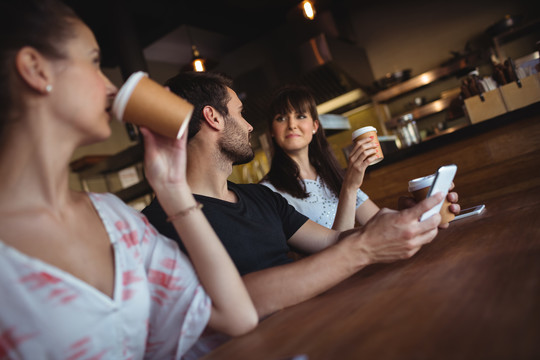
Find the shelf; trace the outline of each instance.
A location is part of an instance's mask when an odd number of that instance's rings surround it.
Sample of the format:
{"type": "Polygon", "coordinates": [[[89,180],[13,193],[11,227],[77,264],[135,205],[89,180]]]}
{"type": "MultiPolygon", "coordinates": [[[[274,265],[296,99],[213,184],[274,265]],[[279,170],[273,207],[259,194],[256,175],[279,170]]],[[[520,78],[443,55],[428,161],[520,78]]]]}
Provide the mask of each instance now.
{"type": "Polygon", "coordinates": [[[103,161],[110,157],[110,155],[88,155],[73,161],[70,163],[70,167],[71,171],[75,173],[79,173],[82,171],[90,168],[98,163],[103,161]]]}
{"type": "Polygon", "coordinates": [[[419,107],[395,117],[385,123],[386,127],[392,129],[398,127],[398,121],[400,117],[406,114],[410,114],[413,116],[413,120],[418,120],[422,118],[442,111],[448,108],[451,103],[456,97],[452,97],[448,98],[443,98],[419,107]]]}
{"type": "Polygon", "coordinates": [[[471,125],[467,124],[463,124],[465,125],[461,125],[450,128],[440,131],[438,131],[434,134],[422,139],[422,141],[428,141],[432,139],[434,139],[441,136],[450,134],[456,131],[469,126],[471,125]]]}
{"type": "Polygon", "coordinates": [[[473,67],[465,58],[457,61],[450,65],[438,68],[425,72],[406,81],[390,88],[379,92],[372,97],[372,100],[376,102],[384,102],[396,97],[407,93],[429,84],[435,81],[454,74],[462,70],[470,69],[473,67]]]}
{"type": "Polygon", "coordinates": [[[507,56],[502,50],[503,45],[518,39],[524,36],[531,34],[536,34],[537,37],[540,33],[540,19],[536,19],[536,20],[514,28],[509,29],[497,35],[493,36],[492,40],[495,48],[496,55],[500,61],[506,60],[507,56]]]}
{"type": "Polygon", "coordinates": [[[145,179],[140,182],[124,189],[118,191],[114,194],[125,202],[129,202],[136,199],[153,192],[153,190],[145,179]]]}
{"type": "MultiPolygon", "coordinates": [[[[71,171],[77,174],[83,185],[83,189],[89,191],[86,185],[86,179],[102,176],[108,177],[108,175],[122,170],[143,161],[144,153],[143,143],[139,143],[111,156],[105,155],[94,155],[88,156],[72,161],[70,164],[71,171]]],[[[115,194],[126,203],[151,193],[153,191],[146,179],[143,178],[140,182],[126,188],[116,191],[115,194]]]]}
{"type": "Polygon", "coordinates": [[[525,35],[540,31],[540,19],[535,20],[517,27],[511,28],[497,35],[493,36],[493,40],[499,45],[512,41],[525,35]]]}
{"type": "MultiPolygon", "coordinates": [[[[139,143],[122,151],[112,156],[109,156],[89,167],[84,167],[78,171],[72,167],[72,170],[77,173],[82,178],[88,178],[118,171],[123,169],[143,160],[144,152],[143,145],[139,143]]],[[[72,164],[76,163],[79,160],[75,160],[72,164]]]]}

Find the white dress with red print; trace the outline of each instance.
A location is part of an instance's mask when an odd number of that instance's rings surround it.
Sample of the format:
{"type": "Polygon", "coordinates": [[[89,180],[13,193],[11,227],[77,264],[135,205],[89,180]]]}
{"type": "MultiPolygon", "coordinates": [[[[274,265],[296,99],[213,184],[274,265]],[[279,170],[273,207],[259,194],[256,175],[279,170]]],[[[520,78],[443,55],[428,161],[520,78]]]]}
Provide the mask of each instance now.
{"type": "Polygon", "coordinates": [[[67,359],[71,360],[88,359],[180,359],[197,340],[209,320],[211,304],[209,298],[203,290],[189,261],[174,242],[158,234],[144,216],[129,207],[114,195],[90,193],[90,197],[109,235],[115,257],[115,286],[113,299],[83,281],[51,265],[22,253],[0,241],[0,359],[67,359]]]}

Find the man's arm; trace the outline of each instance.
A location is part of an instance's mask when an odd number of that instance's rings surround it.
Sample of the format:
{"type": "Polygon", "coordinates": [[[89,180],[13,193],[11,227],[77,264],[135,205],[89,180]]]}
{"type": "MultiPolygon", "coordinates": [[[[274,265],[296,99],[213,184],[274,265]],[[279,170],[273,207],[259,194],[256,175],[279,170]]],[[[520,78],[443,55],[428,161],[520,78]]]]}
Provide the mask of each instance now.
{"type": "Polygon", "coordinates": [[[411,257],[425,244],[431,241],[437,235],[437,227],[441,216],[437,214],[423,222],[417,221],[422,214],[442,200],[441,193],[423,201],[411,208],[400,212],[384,209],[374,216],[364,227],[337,233],[330,230],[323,232],[312,231],[316,228],[310,221],[301,227],[290,240],[292,245],[299,246],[304,251],[327,245],[322,251],[292,263],[251,273],[242,277],[257,310],[259,317],[263,317],[276,311],[309,299],[327,290],[368,265],[377,262],[388,262],[411,257]],[[316,247],[306,249],[305,240],[309,236],[316,247]]]}
{"type": "Polygon", "coordinates": [[[243,276],[244,283],[251,297],[260,319],[284,308],[301,302],[311,298],[325,291],[354,273],[357,269],[352,269],[348,263],[343,261],[342,246],[333,246],[325,250],[291,263],[250,273],[243,276]]]}

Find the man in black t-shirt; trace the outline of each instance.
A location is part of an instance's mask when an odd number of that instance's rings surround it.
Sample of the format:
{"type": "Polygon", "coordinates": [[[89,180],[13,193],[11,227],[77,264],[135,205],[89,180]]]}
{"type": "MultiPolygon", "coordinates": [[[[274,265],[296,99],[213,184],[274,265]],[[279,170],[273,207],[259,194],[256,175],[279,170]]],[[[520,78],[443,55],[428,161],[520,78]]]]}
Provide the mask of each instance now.
{"type": "MultiPolygon", "coordinates": [[[[316,296],[370,264],[378,262],[388,262],[410,257],[436,236],[440,217],[436,215],[422,222],[417,221],[421,215],[442,200],[442,195],[438,194],[408,209],[401,211],[382,209],[362,228],[340,232],[321,226],[295,211],[281,196],[259,184],[237,185],[227,181],[234,165],[248,162],[254,157],[250,142],[250,134],[253,128],[242,116],[242,103],[232,88],[231,81],[220,75],[208,73],[187,73],[183,72],[168,80],[166,85],[173,92],[195,105],[188,131],[187,160],[187,181],[197,200],[204,205],[203,211],[228,251],[240,272],[260,317],[316,296]],[[293,262],[286,257],[290,247],[312,255],[293,262]]],[[[167,214],[163,213],[158,203],[154,202],[144,212],[159,231],[182,243],[166,220],[167,214]]]]}
{"type": "MultiPolygon", "coordinates": [[[[237,267],[241,275],[279,265],[283,265],[292,261],[287,255],[290,251],[287,241],[309,218],[297,212],[282,196],[263,186],[255,184],[236,184],[228,182],[228,189],[236,194],[238,201],[234,203],[210,197],[194,194],[197,201],[204,205],[202,210],[227,250],[237,267]]],[[[155,198],[152,203],[142,211],[153,225],[164,235],[179,242],[181,249],[187,252],[171,223],[166,221],[167,216],[155,198]]]]}

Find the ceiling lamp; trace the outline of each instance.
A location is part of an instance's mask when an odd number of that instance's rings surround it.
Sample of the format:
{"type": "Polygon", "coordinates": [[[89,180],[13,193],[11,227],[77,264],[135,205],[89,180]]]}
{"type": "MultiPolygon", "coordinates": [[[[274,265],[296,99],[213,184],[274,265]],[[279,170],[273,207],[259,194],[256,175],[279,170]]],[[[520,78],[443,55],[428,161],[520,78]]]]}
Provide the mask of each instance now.
{"type": "Polygon", "coordinates": [[[191,68],[190,70],[198,72],[205,72],[206,70],[206,66],[205,64],[206,60],[202,57],[201,56],[199,51],[194,43],[190,30],[189,26],[186,26],[186,31],[192,50],[192,58],[190,66],[189,65],[184,68],[192,67],[191,68]]]}
{"type": "Polygon", "coordinates": [[[195,45],[192,45],[192,53],[193,57],[192,62],[192,67],[194,71],[199,72],[204,72],[206,69],[204,62],[204,58],[201,57],[199,52],[195,45]]]}
{"type": "Polygon", "coordinates": [[[301,4],[303,12],[304,17],[305,17],[310,20],[313,20],[315,16],[315,10],[312,2],[308,0],[304,0],[301,4]]]}

